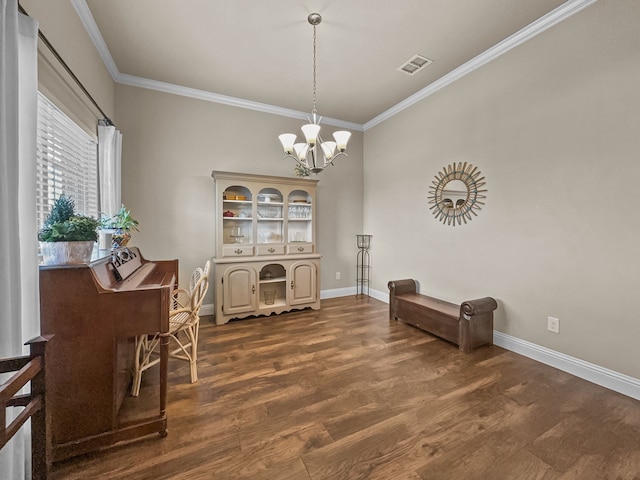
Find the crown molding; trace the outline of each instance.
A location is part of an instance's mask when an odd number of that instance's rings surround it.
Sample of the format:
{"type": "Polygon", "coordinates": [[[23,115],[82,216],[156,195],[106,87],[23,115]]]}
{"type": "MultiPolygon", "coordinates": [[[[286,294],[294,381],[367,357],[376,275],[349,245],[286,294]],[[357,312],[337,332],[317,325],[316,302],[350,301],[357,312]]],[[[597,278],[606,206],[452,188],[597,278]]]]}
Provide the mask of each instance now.
{"type": "MultiPolygon", "coordinates": [[[[342,128],[363,132],[383,122],[493,60],[594,3],[599,0],[570,0],[482,53],[389,109],[363,124],[359,124],[323,116],[323,123],[342,128]]],[[[309,113],[191,88],[124,74],[119,71],[85,0],[70,0],[114,81],[122,84],[155,90],[216,103],[307,121],[309,113]]]]}
{"type": "MultiPolygon", "coordinates": [[[[173,84],[149,79],[126,74],[118,73],[114,80],[119,83],[163,92],[225,105],[288,117],[307,121],[311,114],[294,110],[244,99],[173,84]]],[[[322,123],[326,125],[330,125],[362,132],[363,128],[361,124],[354,123],[328,117],[322,117],[322,123]]]]}
{"type": "Polygon", "coordinates": [[[565,3],[477,56],[437,80],[389,109],[370,120],[363,125],[365,131],[377,125],[394,116],[403,110],[417,103],[482,66],[490,62],[521,44],[529,40],[551,27],[565,20],[585,8],[599,0],[570,0],[565,3]]]}
{"type": "Polygon", "coordinates": [[[71,0],[72,4],[98,52],[102,59],[113,80],[117,82],[117,78],[120,73],[114,61],[99,29],[85,0],[71,0]]]}

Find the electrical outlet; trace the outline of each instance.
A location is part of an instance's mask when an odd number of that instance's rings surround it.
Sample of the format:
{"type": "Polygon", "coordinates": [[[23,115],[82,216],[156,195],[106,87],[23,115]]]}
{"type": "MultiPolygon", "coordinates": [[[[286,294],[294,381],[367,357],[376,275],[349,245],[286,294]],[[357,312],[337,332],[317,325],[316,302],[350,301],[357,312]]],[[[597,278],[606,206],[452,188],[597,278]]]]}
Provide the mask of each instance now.
{"type": "Polygon", "coordinates": [[[547,323],[547,327],[548,331],[555,333],[559,333],[559,319],[557,318],[552,317],[548,317],[547,323]]]}
{"type": "Polygon", "coordinates": [[[340,280],[341,278],[341,272],[336,272],[335,274],[335,278],[336,280],[340,280]]]}

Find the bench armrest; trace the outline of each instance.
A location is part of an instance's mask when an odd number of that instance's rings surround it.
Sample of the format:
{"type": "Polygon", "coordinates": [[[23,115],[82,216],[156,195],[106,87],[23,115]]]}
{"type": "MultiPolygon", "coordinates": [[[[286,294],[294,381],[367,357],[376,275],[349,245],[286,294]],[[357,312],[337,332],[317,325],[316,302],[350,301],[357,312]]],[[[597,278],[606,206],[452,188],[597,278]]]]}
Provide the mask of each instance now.
{"type": "Polygon", "coordinates": [[[411,293],[416,293],[416,284],[415,280],[411,279],[404,279],[402,280],[388,281],[388,288],[390,291],[390,296],[411,293]]]}
{"type": "Polygon", "coordinates": [[[416,294],[416,282],[411,279],[404,279],[402,280],[388,281],[389,295],[389,319],[392,320],[397,318],[397,313],[398,303],[397,296],[404,294],[416,294]]]}
{"type": "Polygon", "coordinates": [[[466,317],[470,317],[475,315],[479,315],[491,312],[497,309],[497,302],[491,297],[486,297],[478,299],[466,301],[462,303],[461,308],[461,314],[465,315],[466,317]]]}

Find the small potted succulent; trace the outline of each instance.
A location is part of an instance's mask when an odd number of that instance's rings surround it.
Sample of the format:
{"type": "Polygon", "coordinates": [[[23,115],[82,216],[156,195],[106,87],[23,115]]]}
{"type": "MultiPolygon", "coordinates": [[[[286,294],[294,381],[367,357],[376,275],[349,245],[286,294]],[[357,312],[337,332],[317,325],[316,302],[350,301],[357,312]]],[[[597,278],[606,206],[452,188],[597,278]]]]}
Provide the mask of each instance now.
{"type": "Polygon", "coordinates": [[[139,222],[131,216],[131,213],[123,204],[119,211],[110,218],[103,219],[102,225],[104,229],[112,229],[112,239],[113,243],[112,248],[117,248],[126,246],[131,238],[131,230],[139,231],[138,227],[139,222]]]}
{"type": "Polygon", "coordinates": [[[50,212],[38,234],[44,263],[48,265],[86,263],[90,260],[94,245],[98,237],[97,231],[101,221],[91,216],[79,215],[75,213],[75,205],[72,199],[62,194],[55,202],[50,212]]]}

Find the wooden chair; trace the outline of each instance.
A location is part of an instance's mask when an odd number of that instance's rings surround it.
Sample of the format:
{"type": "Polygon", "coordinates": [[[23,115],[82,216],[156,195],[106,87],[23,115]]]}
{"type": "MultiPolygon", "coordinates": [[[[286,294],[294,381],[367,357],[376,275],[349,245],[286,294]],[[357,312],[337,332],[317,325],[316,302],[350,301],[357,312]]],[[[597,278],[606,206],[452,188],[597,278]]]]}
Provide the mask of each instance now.
{"type": "Polygon", "coordinates": [[[0,432],[0,450],[4,447],[26,421],[31,419],[31,463],[32,469],[31,476],[32,480],[46,480],[52,463],[50,431],[48,427],[49,423],[46,410],[45,380],[46,350],[47,344],[53,337],[52,334],[35,338],[26,343],[30,348],[30,354],[25,356],[0,359],[0,373],[16,372],[4,383],[0,384],[0,432]],[[6,421],[6,411],[7,407],[22,407],[22,411],[13,419],[9,425],[5,425],[6,421]],[[30,394],[19,394],[20,390],[30,382],[30,394]]]}
{"type": "Polygon", "coordinates": [[[173,303],[169,315],[169,332],[165,334],[157,333],[153,335],[142,335],[136,338],[135,345],[135,365],[132,386],[132,396],[138,396],[143,372],[159,362],[159,348],[161,337],[167,334],[177,347],[169,351],[169,357],[189,362],[191,383],[198,381],[197,370],[197,350],[199,331],[199,313],[206,293],[208,289],[208,275],[211,261],[207,261],[204,269],[199,267],[195,269],[191,277],[188,289],[179,288],[173,291],[173,303]]]}

